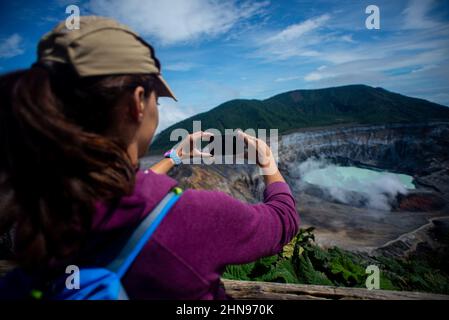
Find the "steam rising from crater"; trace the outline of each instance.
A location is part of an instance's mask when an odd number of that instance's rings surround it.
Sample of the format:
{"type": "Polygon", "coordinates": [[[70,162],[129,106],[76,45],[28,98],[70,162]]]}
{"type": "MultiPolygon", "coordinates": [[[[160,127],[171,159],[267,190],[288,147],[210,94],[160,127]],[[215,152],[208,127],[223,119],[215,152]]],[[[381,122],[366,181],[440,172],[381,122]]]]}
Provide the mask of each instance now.
{"type": "Polygon", "coordinates": [[[396,174],[352,167],[343,167],[332,164],[323,159],[310,158],[299,165],[298,171],[303,187],[305,182],[318,187],[329,197],[339,202],[352,205],[356,202],[360,205],[366,207],[381,210],[391,210],[391,206],[398,194],[406,194],[408,189],[414,189],[412,182],[412,177],[401,174],[396,174]]]}

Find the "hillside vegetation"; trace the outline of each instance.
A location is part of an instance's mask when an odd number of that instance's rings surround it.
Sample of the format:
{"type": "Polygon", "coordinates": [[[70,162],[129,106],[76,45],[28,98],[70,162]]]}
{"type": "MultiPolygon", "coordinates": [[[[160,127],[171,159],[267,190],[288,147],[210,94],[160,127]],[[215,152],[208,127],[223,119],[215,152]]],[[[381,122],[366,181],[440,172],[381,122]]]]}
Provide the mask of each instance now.
{"type": "Polygon", "coordinates": [[[364,85],[350,85],[339,87],[311,90],[296,90],[280,94],[264,100],[251,100],[239,99],[226,102],[207,112],[201,113],[177,123],[162,131],[156,138],[151,147],[151,151],[159,151],[169,149],[174,143],[169,140],[171,131],[177,128],[183,128],[191,132],[193,120],[200,120],[203,130],[210,128],[215,128],[223,132],[225,128],[235,129],[240,128],[244,130],[250,128],[257,129],[262,128],[266,129],[277,128],[281,134],[295,129],[349,123],[372,124],[395,123],[410,123],[432,121],[449,121],[449,108],[426,100],[409,97],[388,91],[382,88],[375,88],[364,85]]]}
{"type": "MultiPolygon", "coordinates": [[[[380,270],[380,289],[429,292],[444,294],[449,294],[449,251],[447,246],[440,256],[428,251],[416,253],[406,258],[395,258],[383,256],[374,257],[364,254],[351,252],[335,247],[324,249],[315,244],[314,239],[313,228],[302,229],[292,242],[284,247],[283,252],[277,255],[266,257],[254,262],[242,265],[231,265],[226,268],[223,278],[234,280],[246,280],[285,283],[307,284],[365,288],[365,282],[368,275],[364,272],[368,265],[377,265],[380,270]]],[[[449,238],[447,234],[442,241],[449,246],[449,238]]]]}

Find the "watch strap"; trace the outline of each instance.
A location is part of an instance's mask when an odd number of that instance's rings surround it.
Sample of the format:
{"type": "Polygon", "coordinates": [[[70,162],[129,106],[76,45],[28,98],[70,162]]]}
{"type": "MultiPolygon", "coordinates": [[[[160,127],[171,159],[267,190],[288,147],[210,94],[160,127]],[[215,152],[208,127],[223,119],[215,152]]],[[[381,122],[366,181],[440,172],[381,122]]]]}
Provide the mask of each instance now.
{"type": "Polygon", "coordinates": [[[165,158],[169,158],[173,160],[176,166],[182,164],[182,160],[178,155],[176,149],[172,149],[166,152],[165,152],[164,156],[165,158]]]}

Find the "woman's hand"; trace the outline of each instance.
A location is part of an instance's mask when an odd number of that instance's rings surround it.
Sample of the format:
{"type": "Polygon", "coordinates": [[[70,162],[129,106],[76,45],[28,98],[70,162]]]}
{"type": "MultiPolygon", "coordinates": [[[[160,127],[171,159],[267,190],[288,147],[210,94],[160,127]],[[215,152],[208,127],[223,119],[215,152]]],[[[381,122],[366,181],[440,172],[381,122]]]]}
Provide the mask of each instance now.
{"type": "MultiPolygon", "coordinates": [[[[201,139],[203,137],[209,137],[213,136],[213,134],[206,132],[199,131],[194,133],[190,134],[184,138],[181,142],[175,149],[179,157],[183,160],[196,157],[211,158],[213,157],[210,153],[202,152],[196,146],[197,140],[200,147],[201,139]]],[[[173,168],[174,164],[174,160],[166,158],[153,165],[150,169],[156,173],[161,174],[165,174],[169,172],[173,168]]]]}
{"type": "Polygon", "coordinates": [[[270,147],[262,140],[247,134],[240,130],[237,132],[238,138],[243,139],[247,145],[248,149],[248,155],[256,157],[256,162],[260,167],[265,179],[265,182],[267,185],[274,182],[285,182],[277,167],[275,159],[270,147]]]}
{"type": "Polygon", "coordinates": [[[200,157],[205,158],[211,158],[212,154],[205,152],[201,152],[201,143],[202,137],[212,137],[213,135],[212,133],[199,131],[193,133],[186,136],[176,148],[176,151],[179,157],[183,160],[187,159],[200,157]]]}

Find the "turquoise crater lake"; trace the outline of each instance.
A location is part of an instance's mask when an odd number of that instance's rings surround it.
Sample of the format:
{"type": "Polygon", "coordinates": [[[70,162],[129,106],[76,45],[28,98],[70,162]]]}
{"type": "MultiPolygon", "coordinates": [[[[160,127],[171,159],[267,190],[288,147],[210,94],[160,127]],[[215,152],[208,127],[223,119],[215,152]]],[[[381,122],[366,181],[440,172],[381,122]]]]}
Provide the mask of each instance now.
{"type": "Polygon", "coordinates": [[[361,168],[348,166],[340,166],[332,165],[322,168],[317,168],[306,172],[302,178],[305,182],[316,185],[328,188],[336,188],[350,191],[363,192],[369,192],[369,190],[373,185],[379,188],[386,187],[389,183],[408,190],[415,189],[415,185],[413,183],[413,177],[403,174],[392,173],[385,171],[380,171],[361,168]]]}

